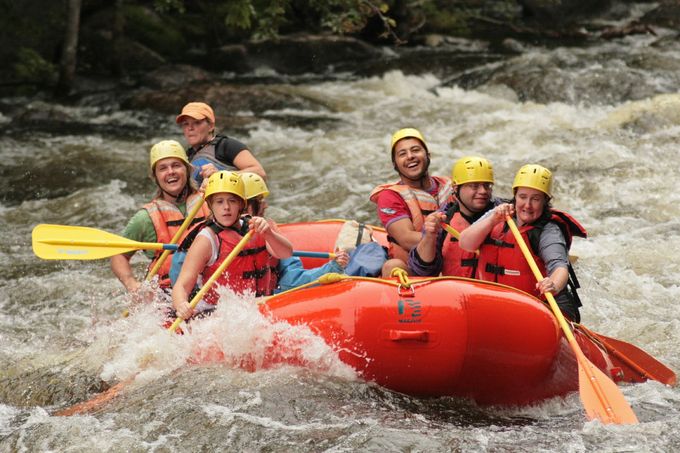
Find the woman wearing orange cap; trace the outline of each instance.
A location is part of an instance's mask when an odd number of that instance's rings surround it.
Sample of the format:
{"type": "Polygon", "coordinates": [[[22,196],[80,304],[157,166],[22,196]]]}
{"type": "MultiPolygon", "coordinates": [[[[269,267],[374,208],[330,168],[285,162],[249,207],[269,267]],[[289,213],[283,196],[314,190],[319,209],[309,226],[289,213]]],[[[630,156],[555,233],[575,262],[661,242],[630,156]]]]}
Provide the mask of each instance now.
{"type": "Polygon", "coordinates": [[[190,102],[183,107],[182,111],[176,118],[176,123],[180,125],[189,146],[187,153],[191,162],[197,169],[191,176],[199,186],[203,179],[220,170],[243,171],[253,172],[266,179],[266,174],[263,168],[244,143],[223,135],[215,135],[215,116],[211,107],[207,104],[200,102],[190,102]]]}

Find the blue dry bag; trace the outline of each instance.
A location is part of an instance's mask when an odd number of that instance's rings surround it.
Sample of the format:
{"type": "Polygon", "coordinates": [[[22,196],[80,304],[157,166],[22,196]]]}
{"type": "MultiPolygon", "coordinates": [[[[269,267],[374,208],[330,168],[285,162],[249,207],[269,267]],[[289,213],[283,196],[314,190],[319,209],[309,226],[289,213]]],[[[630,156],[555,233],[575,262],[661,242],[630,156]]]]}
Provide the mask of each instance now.
{"type": "Polygon", "coordinates": [[[373,241],[367,243],[359,244],[350,254],[350,259],[348,264],[345,269],[346,275],[361,276],[369,276],[373,277],[381,274],[381,270],[384,263],[388,257],[385,248],[378,243],[373,241]]]}

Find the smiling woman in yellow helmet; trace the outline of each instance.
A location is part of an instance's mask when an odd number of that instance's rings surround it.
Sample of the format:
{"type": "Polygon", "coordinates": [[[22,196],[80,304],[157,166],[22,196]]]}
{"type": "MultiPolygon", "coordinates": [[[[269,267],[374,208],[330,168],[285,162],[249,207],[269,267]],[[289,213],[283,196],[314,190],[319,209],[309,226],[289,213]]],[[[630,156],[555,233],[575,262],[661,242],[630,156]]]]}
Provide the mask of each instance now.
{"type": "Polygon", "coordinates": [[[579,283],[571,278],[568,253],[573,235],[586,237],[586,231],[578,222],[566,213],[551,207],[553,177],[551,171],[541,165],[531,164],[520,168],[515,177],[513,185],[514,198],[512,203],[502,203],[461,233],[460,246],[469,251],[480,249],[478,268],[479,278],[512,286],[543,299],[546,292],[552,292],[563,314],[575,322],[580,321],[579,305],[581,305],[575,290],[579,283]],[[514,216],[520,232],[542,274],[547,277],[537,283],[531,270],[506,222],[506,216],[514,216]]]}
{"type": "Polygon", "coordinates": [[[383,267],[383,276],[388,276],[393,268],[398,267],[406,269],[409,250],[417,245],[420,240],[425,216],[435,211],[448,202],[452,194],[452,188],[449,178],[429,175],[430,155],[425,139],[419,130],[412,128],[403,128],[392,135],[390,152],[393,166],[399,177],[398,181],[377,186],[370,195],[370,200],[376,204],[378,216],[387,231],[390,244],[388,253],[390,258],[383,267]]]}
{"type": "MultiPolygon", "coordinates": [[[[164,140],[153,145],[150,150],[149,159],[149,175],[158,188],[153,199],[142,207],[129,221],[122,235],[129,239],[140,242],[169,243],[183,222],[188,212],[201,200],[201,196],[189,180],[191,165],[181,144],[173,140],[164,140]]],[[[142,283],[135,277],[129,262],[135,252],[117,255],[111,257],[111,268],[116,276],[131,293],[137,291],[142,283]]],[[[166,259],[158,272],[160,286],[167,289],[170,285],[168,274],[171,260],[166,259]]],[[[205,218],[209,212],[206,206],[202,206],[194,221],[199,222],[205,218]]],[[[146,251],[147,256],[153,260],[150,266],[154,265],[162,252],[146,251]]],[[[187,229],[182,235],[186,236],[191,229],[187,229]]]]}

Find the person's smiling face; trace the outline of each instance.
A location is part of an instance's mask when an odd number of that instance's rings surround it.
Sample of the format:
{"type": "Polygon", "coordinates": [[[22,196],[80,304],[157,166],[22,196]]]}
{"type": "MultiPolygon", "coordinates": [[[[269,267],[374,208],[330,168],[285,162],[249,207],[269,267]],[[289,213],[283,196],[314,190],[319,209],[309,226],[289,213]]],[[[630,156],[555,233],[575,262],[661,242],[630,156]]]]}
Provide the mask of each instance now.
{"type": "Polygon", "coordinates": [[[515,208],[518,221],[520,225],[529,224],[535,221],[541,216],[547,202],[547,195],[539,190],[525,187],[518,187],[515,196],[515,208]]]}
{"type": "Polygon", "coordinates": [[[404,138],[396,143],[394,147],[394,160],[395,166],[399,174],[411,180],[419,180],[427,173],[428,161],[427,151],[421,142],[415,138],[404,138]]]}
{"type": "Polygon", "coordinates": [[[170,157],[159,160],[155,165],[154,174],[157,182],[162,191],[176,197],[180,194],[186,185],[188,179],[187,168],[184,162],[178,158],[170,157]]]}

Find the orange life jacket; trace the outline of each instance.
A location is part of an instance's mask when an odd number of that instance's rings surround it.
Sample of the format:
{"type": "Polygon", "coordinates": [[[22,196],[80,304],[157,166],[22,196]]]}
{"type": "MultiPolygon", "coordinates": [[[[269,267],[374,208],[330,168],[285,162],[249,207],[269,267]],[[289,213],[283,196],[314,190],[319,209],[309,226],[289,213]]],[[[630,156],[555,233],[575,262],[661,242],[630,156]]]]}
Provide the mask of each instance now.
{"type": "MultiPolygon", "coordinates": [[[[503,222],[496,225],[480,248],[478,268],[479,279],[496,282],[517,288],[542,299],[546,299],[535,289],[537,281],[523,254],[507,224],[503,222]]],[[[575,219],[565,212],[552,209],[550,217],[546,219],[539,219],[532,224],[522,226],[518,228],[542,275],[546,276],[545,264],[541,258],[536,252],[541,231],[548,222],[553,222],[557,224],[563,233],[569,250],[574,235],[581,237],[587,237],[587,231],[575,219]]]]}
{"type": "MultiPolygon", "coordinates": [[[[185,217],[176,205],[160,198],[157,198],[142,206],[148,213],[153,223],[157,238],[157,242],[166,244],[170,243],[172,239],[184,221],[185,217]]],[[[159,283],[160,287],[170,287],[169,271],[171,266],[171,259],[166,259],[158,271],[159,283]]],[[[191,223],[190,227],[185,230],[177,243],[180,243],[189,233],[196,224],[206,219],[210,211],[206,204],[203,205],[191,223]]],[[[197,193],[193,193],[188,196],[186,202],[186,211],[191,212],[196,205],[203,198],[197,193]]],[[[149,270],[154,266],[164,251],[161,250],[156,252],[155,256],[149,266],[149,270]]]]}
{"type": "MultiPolygon", "coordinates": [[[[256,296],[271,295],[277,283],[277,274],[272,270],[273,258],[267,250],[263,235],[255,234],[205,294],[203,301],[212,304],[217,304],[219,297],[216,290],[217,285],[230,287],[234,292],[241,294],[248,292],[254,293],[256,296]]],[[[241,234],[231,228],[221,229],[217,235],[219,242],[219,251],[217,261],[204,269],[202,273],[203,282],[209,279],[242,238],[241,234]]]]}
{"type": "MultiPolygon", "coordinates": [[[[425,190],[413,188],[400,182],[384,184],[377,186],[371,193],[369,197],[372,202],[377,203],[378,195],[384,190],[391,190],[399,194],[405,202],[409,210],[412,223],[415,231],[421,231],[424,223],[424,217],[435,211],[450,201],[453,193],[450,179],[445,177],[431,176],[439,187],[435,198],[425,190]]],[[[388,235],[387,239],[389,243],[388,256],[391,258],[398,258],[406,262],[408,261],[408,255],[409,251],[400,246],[395,239],[388,235]]]]}
{"type": "MultiPolygon", "coordinates": [[[[442,249],[443,264],[442,265],[442,275],[449,276],[456,276],[470,278],[475,278],[478,258],[476,254],[462,249],[459,245],[458,239],[452,236],[450,233],[446,233],[442,249]]],[[[452,215],[449,225],[460,233],[467,228],[470,224],[462,215],[458,209],[452,215]]]]}

